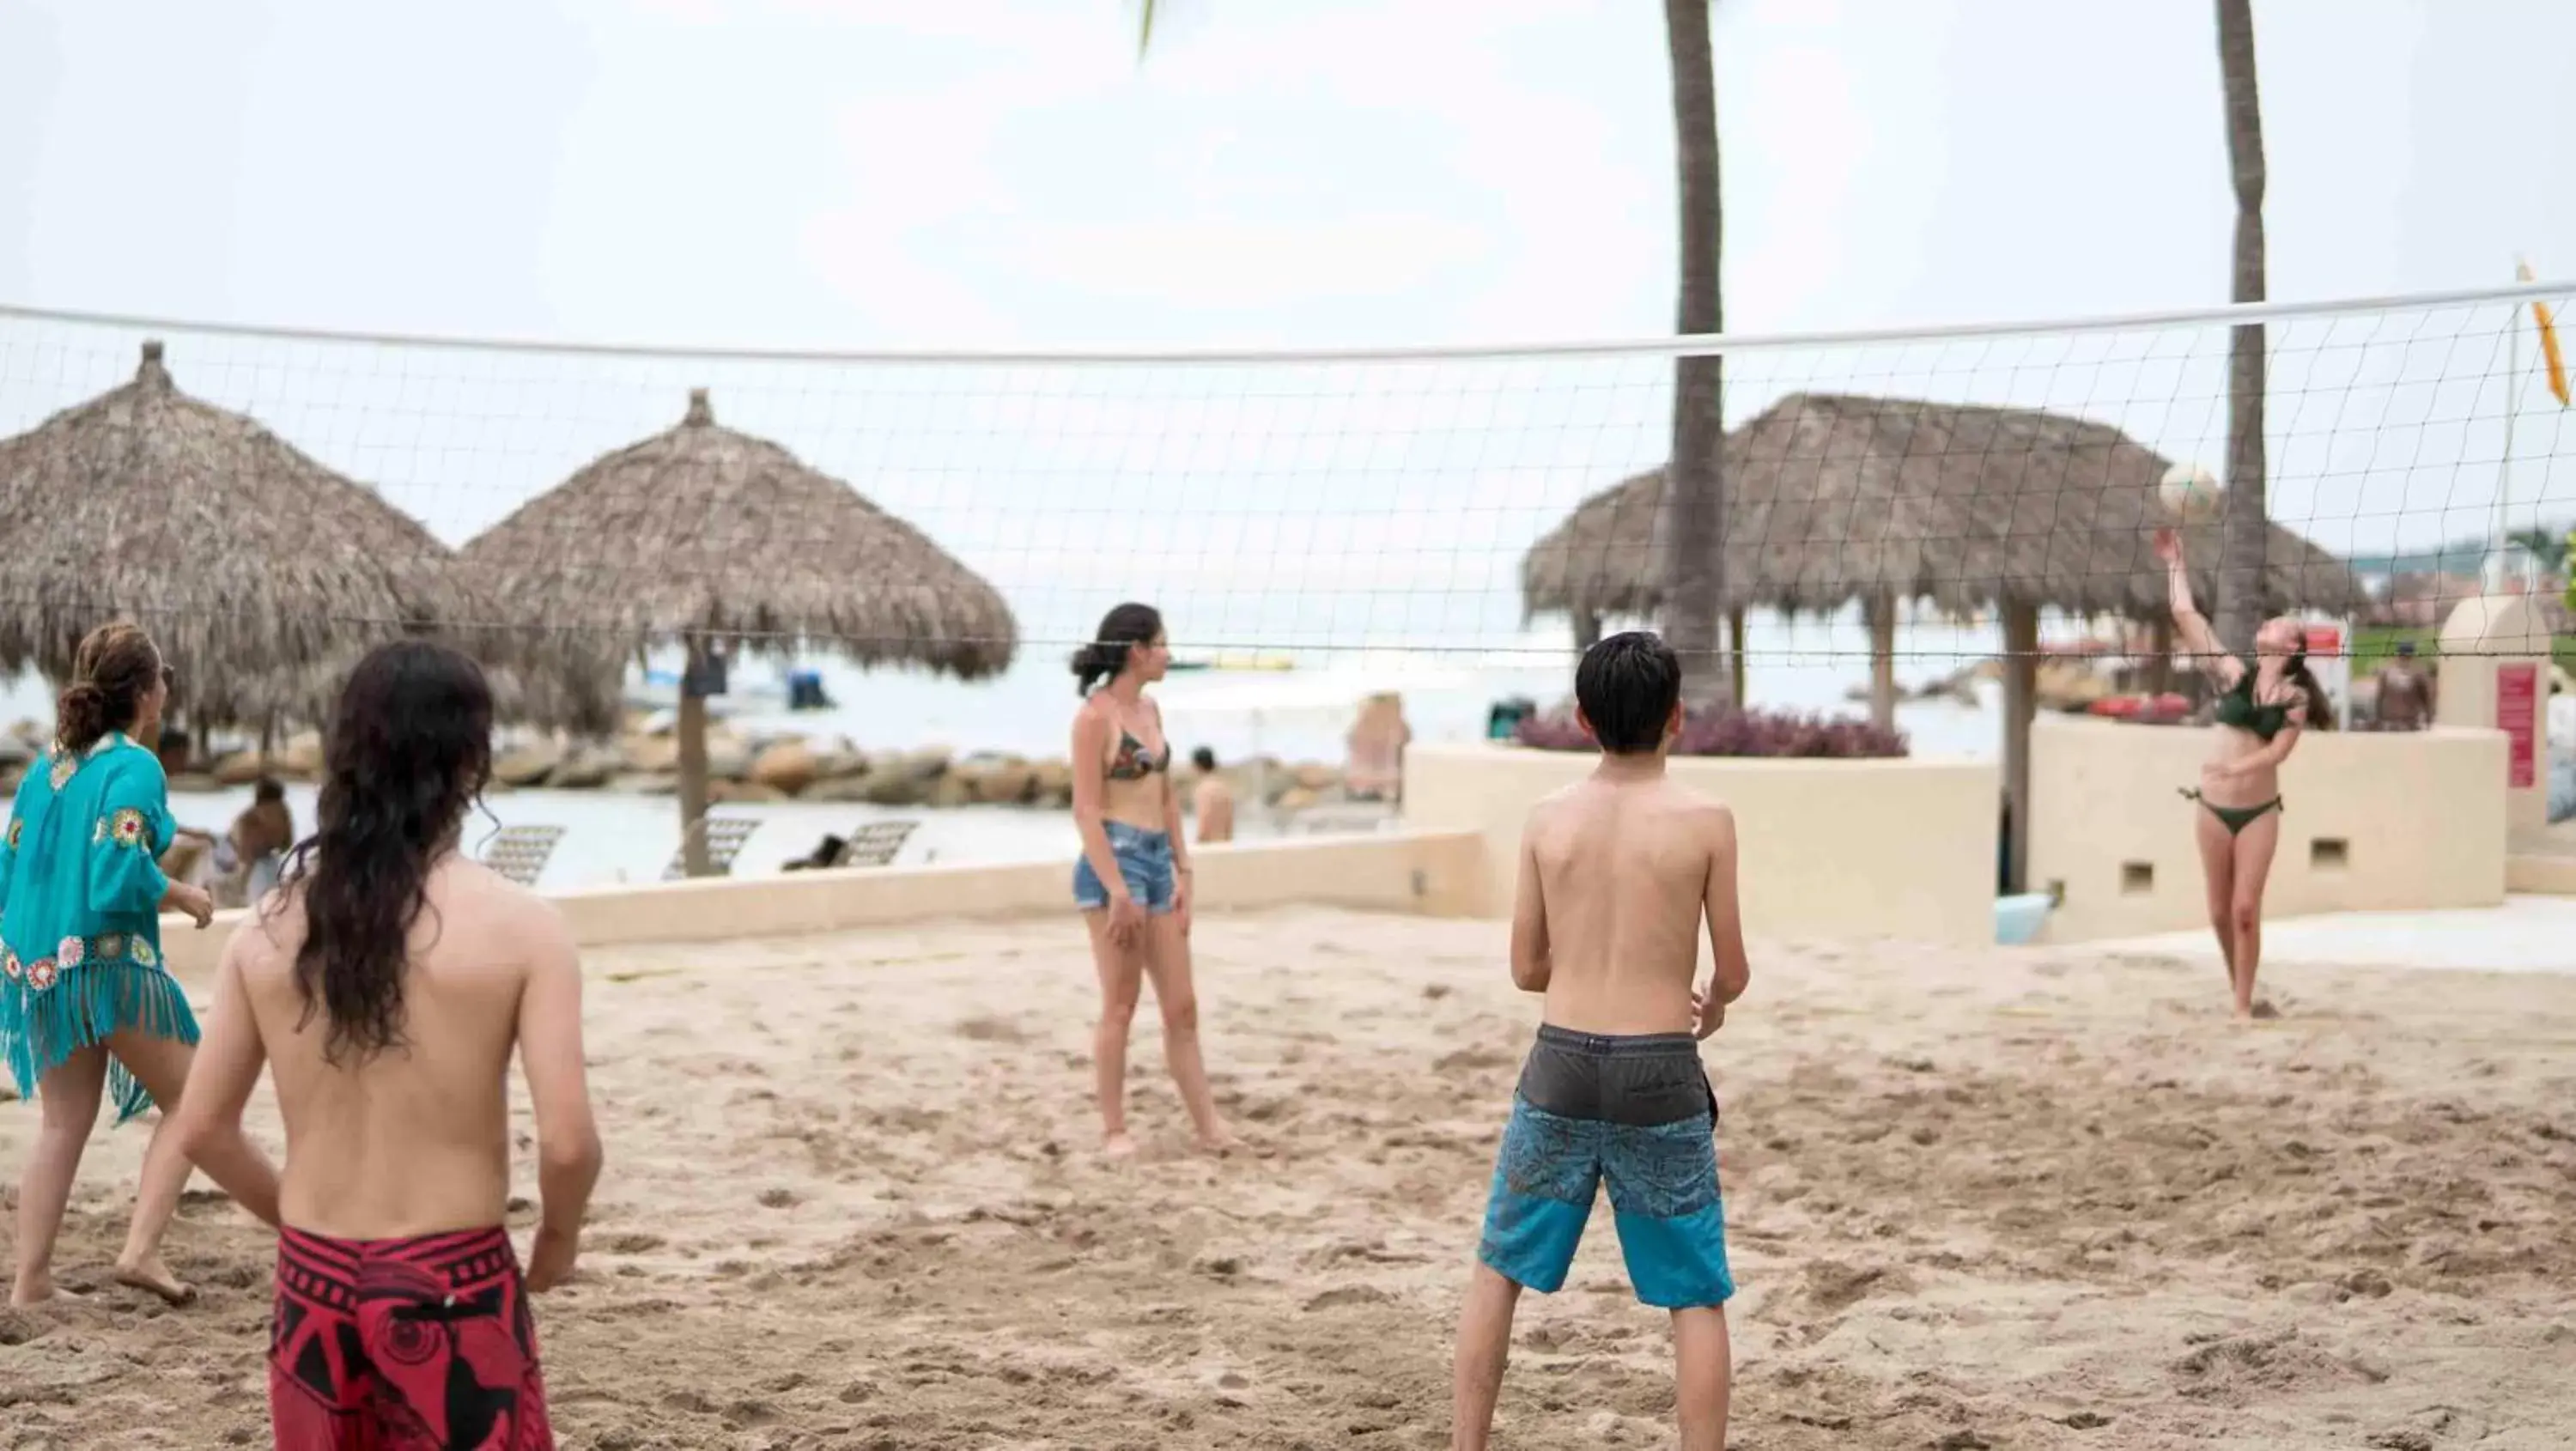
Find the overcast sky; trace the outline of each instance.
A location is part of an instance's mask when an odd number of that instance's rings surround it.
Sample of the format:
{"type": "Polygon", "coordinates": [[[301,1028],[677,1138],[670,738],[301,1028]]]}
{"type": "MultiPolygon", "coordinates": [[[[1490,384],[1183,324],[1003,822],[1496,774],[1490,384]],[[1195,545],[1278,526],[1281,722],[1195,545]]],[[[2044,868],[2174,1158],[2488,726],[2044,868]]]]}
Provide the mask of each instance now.
{"type": "MultiPolygon", "coordinates": [[[[403,8],[325,0],[10,0],[0,24],[0,302],[171,318],[545,339],[798,347],[1361,344],[1644,335],[1671,329],[1675,230],[1662,8],[1648,0],[1168,0],[1157,53],[1138,65],[1133,0],[466,0],[403,8]]],[[[1299,488],[1380,476],[1346,502],[1375,532],[1312,534],[1299,570],[1386,571],[1479,507],[1477,573],[1397,577],[1415,595],[1506,590],[1517,550],[1583,493],[1661,456],[1660,367],[1599,365],[1597,417],[1540,380],[1499,391],[1414,373],[1371,425],[1331,411],[1178,410],[1208,388],[1170,375],[1124,385],[1116,442],[1091,461],[1134,495],[1066,494],[1065,427],[969,405],[932,442],[886,443],[893,381],[695,369],[531,373],[460,355],[282,355],[209,339],[172,343],[181,385],[262,418],[460,539],[602,450],[678,419],[680,385],[718,373],[720,416],[761,427],[927,527],[1011,589],[1060,588],[1067,620],[1133,576],[1071,587],[1044,542],[1080,556],[1142,514],[1171,530],[1148,543],[1210,600],[1254,590],[1223,524],[1250,455],[1299,488]],[[1278,448],[1283,428],[1412,435],[1424,415],[1447,419],[1448,451],[1392,455],[1278,448]],[[1495,461],[1545,463],[1522,492],[1496,491],[1495,461]],[[1002,497],[1035,502],[1010,529],[975,518],[1002,497]]],[[[1729,329],[1763,331],[2090,314],[2226,302],[2231,219],[2212,8],[2206,0],[1716,0],[1729,329]]],[[[2271,294],[2306,299],[2506,284],[2519,251],[2547,276],[2576,276],[2576,6],[2561,0],[2256,0],[2268,157],[2271,294]]],[[[2501,321],[2491,315],[2275,329],[2275,511],[2338,549],[2415,542],[2478,525],[2494,491],[2501,321]]],[[[1788,361],[1738,370],[1737,416],[1787,386],[1904,378],[1929,392],[2071,406],[2116,421],[2174,457],[2214,457],[2223,334],[2181,339],[2188,367],[2076,371],[2059,354],[1946,352],[1914,379],[1887,358],[1788,361]]],[[[0,426],[14,430],[132,373],[132,339],[0,321],[0,426]]],[[[2576,508],[2576,439],[2554,408],[2525,416],[2517,499],[2576,508]]]]}
{"type": "MultiPolygon", "coordinates": [[[[0,11],[0,189],[20,223],[0,230],[0,298],[63,307],[352,328],[758,344],[1332,343],[1641,334],[1670,328],[1675,233],[1661,7],[1644,0],[1170,0],[1160,49],[1137,66],[1132,0],[457,0],[438,6],[17,0],[0,11]]],[[[2223,303],[2230,216],[2211,7],[2205,0],[1716,0],[1730,325],[1759,331],[2223,303]]],[[[2576,120],[2576,7],[2552,0],[2258,0],[2274,296],[2308,298],[2503,283],[2519,249],[2551,276],[2576,272],[2576,120]]]]}

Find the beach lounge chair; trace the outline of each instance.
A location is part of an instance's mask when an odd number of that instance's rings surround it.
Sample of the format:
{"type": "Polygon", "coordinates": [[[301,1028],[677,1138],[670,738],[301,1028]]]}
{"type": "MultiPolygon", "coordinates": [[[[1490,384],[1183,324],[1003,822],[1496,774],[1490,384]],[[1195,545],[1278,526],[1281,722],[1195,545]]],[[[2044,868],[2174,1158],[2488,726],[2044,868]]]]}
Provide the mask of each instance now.
{"type": "Polygon", "coordinates": [[[480,859],[485,866],[507,880],[524,887],[534,887],[565,833],[565,828],[553,825],[515,825],[502,827],[483,848],[480,859]]]}
{"type": "Polygon", "coordinates": [[[835,864],[840,867],[883,867],[891,864],[918,825],[916,821],[899,819],[874,821],[862,824],[854,831],[835,864]]]}
{"type": "MultiPolygon", "coordinates": [[[[694,830],[704,835],[711,873],[718,876],[729,875],[732,864],[743,847],[762,825],[762,819],[755,817],[709,814],[701,818],[694,830]]],[[[687,875],[685,837],[661,875],[664,881],[683,880],[687,875]]]]}
{"type": "Polygon", "coordinates": [[[783,871],[798,872],[855,867],[882,867],[890,865],[918,824],[908,819],[865,823],[849,837],[826,833],[811,853],[784,863],[783,871]]]}

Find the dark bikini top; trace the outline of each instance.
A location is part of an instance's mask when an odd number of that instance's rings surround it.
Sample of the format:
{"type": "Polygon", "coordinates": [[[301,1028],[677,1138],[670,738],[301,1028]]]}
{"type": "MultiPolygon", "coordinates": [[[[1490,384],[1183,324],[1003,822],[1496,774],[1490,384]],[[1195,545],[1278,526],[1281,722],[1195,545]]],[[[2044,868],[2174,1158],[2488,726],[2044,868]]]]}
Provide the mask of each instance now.
{"type": "Polygon", "coordinates": [[[2213,717],[2218,724],[2248,731],[2268,744],[2289,724],[2294,703],[2258,703],[2255,697],[2256,670],[2253,660],[2240,658],[2242,669],[2238,682],[2218,698],[2213,717]]]}
{"type": "Polygon", "coordinates": [[[1159,757],[1146,749],[1141,741],[1131,733],[1122,728],[1117,748],[1106,770],[1107,778],[1114,780],[1139,780],[1169,767],[1172,752],[1168,741],[1159,757]]]}

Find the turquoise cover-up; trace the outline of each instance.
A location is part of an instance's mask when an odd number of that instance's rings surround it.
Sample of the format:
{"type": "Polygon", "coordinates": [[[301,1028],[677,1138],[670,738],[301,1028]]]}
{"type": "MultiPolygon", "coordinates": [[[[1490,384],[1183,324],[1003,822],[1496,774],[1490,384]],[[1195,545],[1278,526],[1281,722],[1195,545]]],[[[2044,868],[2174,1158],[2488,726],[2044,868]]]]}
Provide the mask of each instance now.
{"type": "MultiPolygon", "coordinates": [[[[170,884],[157,862],[174,837],[163,770],[154,753],[113,732],[76,756],[55,750],[31,765],[18,790],[0,853],[0,1049],[22,1098],[34,1099],[40,1077],[75,1053],[127,1028],[195,1045],[200,1032],[184,992],[164,969],[159,937],[160,903],[170,884]]],[[[108,1087],[122,1123],[151,1106],[151,1097],[120,1062],[113,1064],[108,1087]]]]}

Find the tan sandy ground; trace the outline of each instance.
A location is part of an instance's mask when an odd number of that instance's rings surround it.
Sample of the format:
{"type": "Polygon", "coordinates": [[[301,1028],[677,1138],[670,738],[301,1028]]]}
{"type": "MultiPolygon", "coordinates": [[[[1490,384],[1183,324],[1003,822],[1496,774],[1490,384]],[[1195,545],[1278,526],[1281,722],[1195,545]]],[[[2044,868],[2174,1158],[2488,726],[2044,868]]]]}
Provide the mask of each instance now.
{"type": "MultiPolygon", "coordinates": [[[[1092,975],[1074,922],[951,926],[789,941],[599,953],[591,963],[593,1056],[611,1153],[582,1280],[541,1306],[557,1421],[571,1447],[1427,1447],[1445,1444],[1452,1325],[1503,1111],[1536,1004],[1508,987],[1500,927],[1306,910],[1202,922],[1200,973],[1221,1099],[1269,1157],[1220,1165],[1188,1155],[1147,1009],[1134,1077],[1145,1160],[1122,1170],[1096,1160],[1086,1067],[1092,975]]],[[[2231,1028],[2215,971],[2082,952],[1759,948],[1753,993],[1708,1051],[1727,1109],[1721,1136],[1735,1249],[1738,1445],[1760,1448],[2567,1447],[2576,1416],[2576,978],[2296,970],[2271,984],[2292,1015],[2277,1027],[2231,1028]]],[[[175,1313],[101,1285],[143,1139],[134,1127],[105,1137],[89,1162],[62,1259],[66,1281],[102,1292],[85,1307],[0,1317],[0,1446],[121,1448],[266,1444],[262,1349],[270,1244],[216,1196],[192,1195],[173,1253],[209,1301],[175,1313]]],[[[1665,1445],[1670,1401],[1663,1320],[1628,1299],[1604,1210],[1565,1293],[1527,1301],[1503,1402],[1504,1446],[1665,1445]]],[[[35,1116],[0,1108],[0,1161],[15,1169],[35,1116]]]]}

